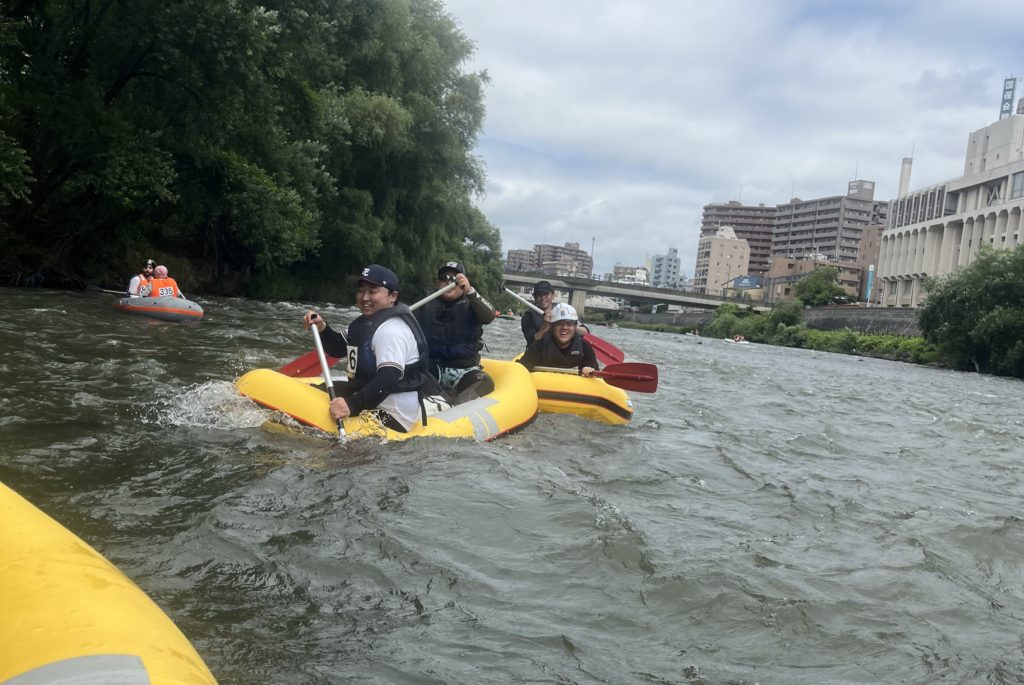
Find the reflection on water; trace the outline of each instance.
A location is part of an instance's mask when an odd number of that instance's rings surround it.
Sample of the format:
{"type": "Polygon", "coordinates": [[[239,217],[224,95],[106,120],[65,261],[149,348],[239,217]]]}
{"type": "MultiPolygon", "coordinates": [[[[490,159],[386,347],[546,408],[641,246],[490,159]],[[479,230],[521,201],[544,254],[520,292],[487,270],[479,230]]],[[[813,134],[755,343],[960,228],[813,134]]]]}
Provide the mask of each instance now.
{"type": "MultiPolygon", "coordinates": [[[[630,427],[603,426],[568,416],[544,416],[517,434],[486,444],[425,438],[392,445],[367,440],[341,447],[310,432],[284,433],[262,428],[267,412],[234,395],[231,382],[250,368],[279,366],[309,350],[298,322],[307,303],[265,304],[236,299],[198,298],[208,315],[199,324],[168,324],[117,314],[103,295],[3,289],[6,311],[0,322],[0,478],[91,543],[144,588],[179,623],[222,683],[467,682],[749,683],[1020,682],[1024,679],[1024,528],[1021,465],[1024,453],[1023,384],[1015,381],[828,354],[618,329],[594,329],[634,359],[658,364],[661,378],[657,395],[634,395],[636,414],[630,427]]],[[[502,358],[520,350],[519,321],[497,320],[487,328],[488,353],[502,358]]],[[[355,311],[317,303],[331,320],[346,321],[355,311]]]]}

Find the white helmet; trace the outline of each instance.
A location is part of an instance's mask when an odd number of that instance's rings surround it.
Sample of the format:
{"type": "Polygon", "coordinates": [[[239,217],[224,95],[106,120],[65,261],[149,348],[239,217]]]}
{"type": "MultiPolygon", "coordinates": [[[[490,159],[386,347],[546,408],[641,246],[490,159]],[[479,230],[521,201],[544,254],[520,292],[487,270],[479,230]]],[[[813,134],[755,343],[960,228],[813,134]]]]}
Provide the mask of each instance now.
{"type": "Polygon", "coordinates": [[[578,323],[578,314],[575,308],[568,304],[562,303],[558,303],[552,308],[550,321],[553,323],[560,321],[571,321],[574,323],[578,323]]]}

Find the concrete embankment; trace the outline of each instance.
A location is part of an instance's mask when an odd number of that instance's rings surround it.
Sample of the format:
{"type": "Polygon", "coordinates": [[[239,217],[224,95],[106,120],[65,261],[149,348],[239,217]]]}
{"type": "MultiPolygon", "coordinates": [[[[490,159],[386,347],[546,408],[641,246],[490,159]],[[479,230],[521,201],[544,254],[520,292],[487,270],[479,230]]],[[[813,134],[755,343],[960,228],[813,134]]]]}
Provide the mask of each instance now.
{"type": "MultiPolygon", "coordinates": [[[[846,328],[857,332],[875,334],[886,334],[906,336],[919,336],[916,310],[906,309],[853,307],[817,307],[803,310],[803,323],[809,327],[824,330],[840,330],[846,328]]],[[[698,312],[643,314],[634,313],[625,315],[625,320],[648,324],[663,324],[689,329],[703,330],[711,321],[714,312],[698,312]]]]}

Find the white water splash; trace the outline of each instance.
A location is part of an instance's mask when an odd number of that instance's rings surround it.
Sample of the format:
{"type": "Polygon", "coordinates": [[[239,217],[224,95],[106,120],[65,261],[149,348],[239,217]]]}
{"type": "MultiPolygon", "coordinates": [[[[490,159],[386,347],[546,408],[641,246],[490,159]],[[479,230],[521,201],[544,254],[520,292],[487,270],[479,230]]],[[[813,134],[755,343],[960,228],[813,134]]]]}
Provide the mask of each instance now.
{"type": "Polygon", "coordinates": [[[240,395],[231,382],[217,380],[189,386],[178,394],[159,403],[156,414],[143,417],[144,421],[176,426],[193,427],[217,430],[260,427],[272,413],[240,395]]]}

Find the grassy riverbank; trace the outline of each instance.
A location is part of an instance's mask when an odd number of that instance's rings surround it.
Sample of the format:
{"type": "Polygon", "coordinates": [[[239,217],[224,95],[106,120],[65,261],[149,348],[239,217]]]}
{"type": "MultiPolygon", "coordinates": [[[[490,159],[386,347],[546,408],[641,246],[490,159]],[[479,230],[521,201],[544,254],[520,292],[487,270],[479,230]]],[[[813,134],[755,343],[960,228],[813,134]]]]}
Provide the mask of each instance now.
{"type": "MultiPolygon", "coordinates": [[[[732,338],[738,334],[752,342],[854,355],[936,366],[945,366],[943,356],[936,346],[919,337],[860,333],[852,330],[827,331],[809,328],[800,321],[801,307],[777,307],[770,312],[758,313],[731,305],[725,305],[717,311],[711,323],[698,333],[710,339],[732,338]]],[[[678,334],[693,333],[693,327],[681,327],[662,324],[649,324],[621,321],[616,324],[622,327],[678,334]]]]}

